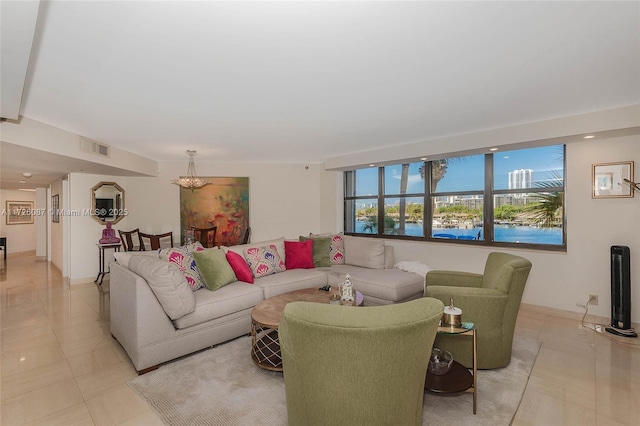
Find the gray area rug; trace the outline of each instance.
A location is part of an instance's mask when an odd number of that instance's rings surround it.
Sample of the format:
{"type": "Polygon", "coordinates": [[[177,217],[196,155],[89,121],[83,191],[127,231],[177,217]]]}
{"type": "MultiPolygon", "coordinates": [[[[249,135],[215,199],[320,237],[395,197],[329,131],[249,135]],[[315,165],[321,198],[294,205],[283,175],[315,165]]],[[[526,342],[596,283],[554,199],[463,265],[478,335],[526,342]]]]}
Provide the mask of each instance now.
{"type": "MultiPolygon", "coordinates": [[[[284,382],[281,373],[265,371],[254,365],[250,357],[250,337],[245,336],[235,340],[163,366],[157,370],[130,380],[128,385],[145,399],[166,425],[286,425],[287,421],[284,382]]],[[[427,424],[450,425],[510,425],[519,405],[540,347],[541,342],[515,337],[513,347],[512,361],[507,368],[478,372],[477,415],[472,414],[472,395],[468,393],[451,396],[440,396],[425,394],[423,423],[427,424]]]]}

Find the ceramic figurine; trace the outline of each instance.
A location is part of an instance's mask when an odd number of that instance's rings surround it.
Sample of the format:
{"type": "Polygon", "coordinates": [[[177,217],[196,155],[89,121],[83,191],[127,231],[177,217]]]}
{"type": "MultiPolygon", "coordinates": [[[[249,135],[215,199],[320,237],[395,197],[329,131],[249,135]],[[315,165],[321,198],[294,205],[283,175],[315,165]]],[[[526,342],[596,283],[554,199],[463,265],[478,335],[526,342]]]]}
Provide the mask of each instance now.
{"type": "Polygon", "coordinates": [[[106,223],[106,227],[102,232],[102,237],[99,241],[100,244],[113,244],[120,243],[120,239],[117,237],[114,229],[112,229],[112,224],[109,222],[106,223]]]}
{"type": "Polygon", "coordinates": [[[354,295],[353,286],[350,280],[350,274],[346,274],[345,281],[342,283],[340,288],[341,300],[346,301],[350,301],[348,302],[354,301],[354,295]]]}

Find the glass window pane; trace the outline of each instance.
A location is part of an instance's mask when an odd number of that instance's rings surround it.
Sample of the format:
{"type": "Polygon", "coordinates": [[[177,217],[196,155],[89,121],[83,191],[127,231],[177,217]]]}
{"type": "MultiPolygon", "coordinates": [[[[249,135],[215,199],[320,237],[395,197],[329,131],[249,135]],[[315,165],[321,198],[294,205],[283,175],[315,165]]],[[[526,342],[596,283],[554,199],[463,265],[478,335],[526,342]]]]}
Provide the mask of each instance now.
{"type": "Polygon", "coordinates": [[[377,232],[377,217],[378,201],[376,197],[371,199],[360,199],[355,201],[351,201],[355,206],[355,215],[353,223],[354,228],[346,231],[348,232],[376,234],[377,232]]]}
{"type": "Polygon", "coordinates": [[[378,168],[372,167],[373,168],[361,169],[355,170],[355,196],[378,196],[378,168]]]}
{"type": "Polygon", "coordinates": [[[454,157],[432,162],[432,190],[435,192],[455,192],[484,190],[484,155],[472,155],[474,156],[454,157]]]}
{"type": "Polygon", "coordinates": [[[540,192],[527,194],[502,194],[494,196],[494,240],[499,242],[562,245],[563,234],[562,230],[563,222],[563,192],[554,192],[548,193],[540,192]]]}
{"type": "Polygon", "coordinates": [[[484,240],[484,233],[482,228],[483,222],[483,201],[481,195],[471,195],[467,196],[432,197],[433,206],[432,233],[432,238],[470,240],[484,240]]]}
{"type": "Polygon", "coordinates": [[[389,235],[403,235],[424,237],[423,227],[424,211],[423,197],[403,197],[399,198],[386,198],[384,207],[385,215],[385,221],[384,234],[389,235]],[[404,220],[400,219],[404,216],[404,220]]]}
{"type": "Polygon", "coordinates": [[[424,166],[424,162],[411,163],[392,165],[384,167],[384,174],[385,184],[384,193],[387,195],[424,193],[424,179],[422,175],[422,170],[424,166]]]}
{"type": "Polygon", "coordinates": [[[563,186],[564,145],[551,146],[494,153],[494,190],[531,188],[543,188],[553,186],[563,186]]]}

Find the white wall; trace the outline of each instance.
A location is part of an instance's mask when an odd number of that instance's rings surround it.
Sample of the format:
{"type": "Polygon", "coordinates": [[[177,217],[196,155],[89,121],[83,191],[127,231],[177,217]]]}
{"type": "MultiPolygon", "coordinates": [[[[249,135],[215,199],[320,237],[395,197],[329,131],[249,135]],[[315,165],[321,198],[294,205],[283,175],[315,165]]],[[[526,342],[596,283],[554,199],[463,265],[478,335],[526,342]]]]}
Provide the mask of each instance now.
{"type": "MultiPolygon", "coordinates": [[[[3,214],[0,218],[0,236],[7,238],[7,253],[15,253],[36,250],[36,227],[35,220],[33,224],[20,224],[6,225],[6,216],[3,214]]],[[[0,190],[0,211],[6,209],[6,201],[33,201],[35,206],[36,197],[35,192],[12,190],[0,190]]]]}
{"type": "MultiPolygon", "coordinates": [[[[342,173],[324,171],[320,164],[225,164],[196,162],[199,176],[236,176],[249,177],[250,195],[250,225],[252,229],[252,242],[285,236],[293,238],[313,232],[321,232],[321,217],[323,209],[329,212],[329,226],[335,227],[336,176],[342,173]],[[331,197],[320,195],[334,190],[331,197]]],[[[176,244],[180,241],[179,187],[170,183],[172,179],[185,174],[187,161],[175,163],[161,163],[159,177],[121,177],[81,174],[70,174],[70,209],[77,212],[90,207],[90,188],[100,181],[115,181],[125,190],[125,207],[130,213],[113,227],[123,230],[139,229],[148,233],[160,233],[173,231],[176,244]]],[[[98,273],[98,251],[96,244],[104,227],[87,216],[70,217],[71,261],[70,282],[73,284],[92,281],[98,273]]]]}
{"type": "MultiPolygon", "coordinates": [[[[302,164],[284,164],[208,163],[195,161],[199,176],[240,177],[249,177],[250,206],[249,211],[253,242],[283,236],[293,237],[319,231],[321,208],[320,192],[322,183],[321,178],[325,173],[320,165],[308,165],[308,169],[302,164]]],[[[179,197],[179,187],[170,183],[171,180],[185,173],[187,165],[185,161],[178,163],[160,163],[160,174],[158,178],[128,178],[127,202],[130,212],[126,226],[119,224],[118,229],[139,228],[144,231],[156,233],[170,231],[174,232],[174,237],[180,235],[179,197]]],[[[332,200],[331,211],[335,211],[332,200]]]]}

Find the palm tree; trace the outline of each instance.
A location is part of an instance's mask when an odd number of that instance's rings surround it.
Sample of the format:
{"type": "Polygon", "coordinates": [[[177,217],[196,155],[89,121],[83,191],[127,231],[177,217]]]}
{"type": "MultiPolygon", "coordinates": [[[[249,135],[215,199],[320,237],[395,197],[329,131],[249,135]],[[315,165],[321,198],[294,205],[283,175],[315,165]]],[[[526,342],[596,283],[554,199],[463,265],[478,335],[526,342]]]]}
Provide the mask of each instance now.
{"type": "Polygon", "coordinates": [[[564,197],[564,191],[554,191],[554,189],[561,188],[563,180],[557,171],[551,171],[552,178],[544,181],[536,182],[534,187],[545,189],[549,189],[549,192],[538,192],[531,195],[535,202],[525,207],[524,211],[527,218],[535,220],[541,227],[548,228],[558,225],[559,216],[562,212],[564,197]]]}

